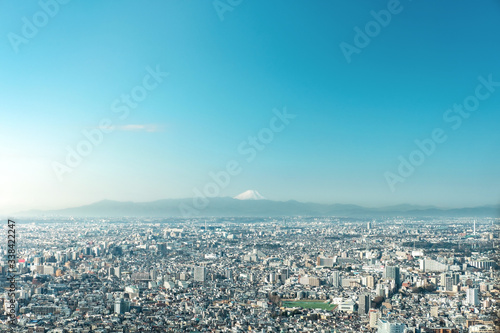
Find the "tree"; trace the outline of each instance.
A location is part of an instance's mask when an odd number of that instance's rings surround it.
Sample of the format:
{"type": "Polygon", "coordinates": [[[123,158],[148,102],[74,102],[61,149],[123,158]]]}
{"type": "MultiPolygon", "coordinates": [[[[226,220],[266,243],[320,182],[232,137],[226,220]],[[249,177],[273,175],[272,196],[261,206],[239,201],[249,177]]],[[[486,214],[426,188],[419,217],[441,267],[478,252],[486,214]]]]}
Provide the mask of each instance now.
{"type": "Polygon", "coordinates": [[[375,297],[372,301],[372,304],[371,304],[373,308],[378,308],[380,307],[382,303],[385,299],[383,296],[379,296],[375,297]]]}

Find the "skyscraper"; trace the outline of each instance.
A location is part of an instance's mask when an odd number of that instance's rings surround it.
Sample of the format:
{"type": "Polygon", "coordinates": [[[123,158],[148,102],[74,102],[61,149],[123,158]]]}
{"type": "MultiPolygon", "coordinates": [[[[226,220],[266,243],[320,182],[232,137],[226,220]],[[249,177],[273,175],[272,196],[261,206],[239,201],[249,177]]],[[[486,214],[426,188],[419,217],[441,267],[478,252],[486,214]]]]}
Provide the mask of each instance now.
{"type": "Polygon", "coordinates": [[[150,278],[152,281],[156,281],[158,276],[158,271],[156,269],[152,269],[151,271],[150,269],[150,278]]]}
{"type": "Polygon", "coordinates": [[[452,291],[453,289],[453,278],[451,277],[446,277],[445,284],[445,290],[448,291],[452,291]]]}
{"type": "Polygon", "coordinates": [[[234,279],[233,278],[233,275],[231,269],[227,268],[224,273],[226,278],[230,280],[234,279]]]}
{"type": "Polygon", "coordinates": [[[127,300],[123,298],[118,298],[116,299],[115,300],[115,305],[114,309],[116,314],[122,314],[129,311],[130,309],[130,302],[127,300]]]}
{"type": "Polygon", "coordinates": [[[194,280],[200,282],[205,282],[207,273],[206,271],[206,267],[200,266],[194,268],[194,280]]]}
{"type": "Polygon", "coordinates": [[[372,289],[373,289],[375,285],[375,281],[373,276],[369,275],[367,276],[366,277],[366,287],[372,289]]]}
{"type": "Polygon", "coordinates": [[[286,283],[284,282],[289,278],[290,274],[289,269],[281,269],[280,274],[280,279],[282,283],[286,283]]]}
{"type": "Polygon", "coordinates": [[[468,305],[473,306],[478,306],[479,304],[478,289],[476,288],[469,288],[466,293],[466,301],[468,305]]]}
{"type": "Polygon", "coordinates": [[[367,314],[369,312],[370,306],[370,295],[368,294],[361,294],[359,298],[358,313],[358,314],[363,315],[367,314]]]}
{"type": "Polygon", "coordinates": [[[121,268],[122,267],[118,266],[114,268],[114,273],[116,277],[120,279],[121,277],[121,268]]]}
{"type": "Polygon", "coordinates": [[[333,271],[332,278],[332,285],[337,288],[341,286],[341,281],[340,272],[338,271],[333,271]]]}
{"type": "Polygon", "coordinates": [[[393,279],[398,287],[400,286],[400,270],[398,266],[386,266],[385,269],[384,274],[384,278],[389,279],[393,279]]]}
{"type": "Polygon", "coordinates": [[[378,321],[380,317],[380,311],[375,309],[370,309],[369,312],[369,324],[370,328],[377,328],[378,321]]]}

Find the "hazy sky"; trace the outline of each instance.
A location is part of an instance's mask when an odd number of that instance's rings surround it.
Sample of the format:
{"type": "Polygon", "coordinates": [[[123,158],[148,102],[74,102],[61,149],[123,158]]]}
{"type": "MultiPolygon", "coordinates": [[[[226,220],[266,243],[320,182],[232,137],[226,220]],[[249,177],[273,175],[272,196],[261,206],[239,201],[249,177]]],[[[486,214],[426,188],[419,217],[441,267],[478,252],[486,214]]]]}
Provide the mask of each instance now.
{"type": "Polygon", "coordinates": [[[371,206],[407,203],[454,207],[498,203],[500,199],[500,1],[367,1],[293,1],[235,0],[207,1],[61,1],[1,1],[0,6],[0,213],[36,208],[62,208],[106,199],[144,201],[166,198],[192,197],[194,188],[202,190],[211,180],[209,173],[226,169],[229,160],[238,163],[228,185],[219,185],[220,196],[233,196],[248,189],[256,189],[269,199],[348,203],[371,206]],[[412,171],[400,166],[400,156],[417,164],[412,171]],[[68,148],[85,153],[79,162],[74,156],[67,161],[68,148]],[[415,140],[427,141],[427,154],[420,152],[415,140]],[[111,133],[97,134],[110,127],[98,127],[106,121],[113,126],[111,133]],[[285,109],[289,116],[283,120],[275,117],[285,109]],[[84,132],[95,133],[91,144],[84,132]],[[434,130],[436,143],[428,144],[434,130]]]}

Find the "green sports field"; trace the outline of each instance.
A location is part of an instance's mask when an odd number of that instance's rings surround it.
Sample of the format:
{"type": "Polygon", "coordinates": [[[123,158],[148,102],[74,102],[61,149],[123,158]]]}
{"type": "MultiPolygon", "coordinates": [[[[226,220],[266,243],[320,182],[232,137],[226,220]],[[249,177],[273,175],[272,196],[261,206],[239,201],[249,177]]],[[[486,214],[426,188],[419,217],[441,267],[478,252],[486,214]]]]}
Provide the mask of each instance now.
{"type": "Polygon", "coordinates": [[[329,304],[322,301],[283,301],[282,304],[283,307],[288,308],[299,307],[309,309],[317,309],[332,310],[334,309],[338,306],[334,304],[329,304]]]}

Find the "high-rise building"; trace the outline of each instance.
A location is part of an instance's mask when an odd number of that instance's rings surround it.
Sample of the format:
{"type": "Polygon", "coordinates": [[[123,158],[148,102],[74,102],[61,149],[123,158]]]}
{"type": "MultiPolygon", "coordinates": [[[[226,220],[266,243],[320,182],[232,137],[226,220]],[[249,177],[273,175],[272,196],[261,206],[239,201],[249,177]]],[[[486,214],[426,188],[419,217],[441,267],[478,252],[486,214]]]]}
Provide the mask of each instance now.
{"type": "Polygon", "coordinates": [[[386,289],[386,284],[378,283],[376,286],[376,291],[375,291],[377,296],[385,297],[386,296],[385,287],[386,289]]]}
{"type": "Polygon", "coordinates": [[[205,282],[207,273],[206,269],[207,268],[202,266],[198,266],[194,268],[194,280],[200,282],[205,282]]]}
{"type": "Polygon", "coordinates": [[[385,269],[384,274],[384,278],[394,280],[397,286],[399,287],[400,285],[400,270],[398,266],[386,266],[385,269]]]}
{"type": "Polygon", "coordinates": [[[445,287],[446,285],[446,278],[450,275],[447,273],[442,273],[438,276],[440,276],[439,281],[440,286],[445,287]]]}
{"type": "Polygon", "coordinates": [[[116,277],[120,279],[121,277],[121,268],[122,267],[118,266],[114,268],[114,273],[116,277]]]}
{"type": "Polygon", "coordinates": [[[380,311],[375,309],[370,309],[369,312],[369,324],[370,328],[377,328],[379,317],[380,319],[380,311]]]}
{"type": "Polygon", "coordinates": [[[280,272],[280,279],[282,283],[286,283],[284,282],[289,278],[290,274],[290,273],[289,269],[281,269],[280,272]]]}
{"type": "Polygon", "coordinates": [[[361,294],[359,298],[358,310],[358,314],[363,315],[367,314],[369,312],[370,306],[370,295],[368,294],[361,294]]]}
{"type": "Polygon", "coordinates": [[[130,311],[130,303],[129,301],[124,299],[125,298],[117,298],[115,301],[115,308],[114,306],[115,313],[120,314],[130,311]]]}
{"type": "Polygon", "coordinates": [[[230,280],[234,279],[233,278],[232,270],[228,268],[226,269],[225,270],[225,277],[230,280]]]}
{"type": "Polygon", "coordinates": [[[267,281],[270,283],[274,283],[277,282],[277,277],[276,273],[272,272],[271,272],[268,277],[267,281]]]}
{"type": "Polygon", "coordinates": [[[476,288],[469,288],[466,292],[466,301],[468,305],[473,306],[478,306],[479,304],[478,289],[476,288]]]}
{"type": "Polygon", "coordinates": [[[446,277],[445,284],[445,290],[448,291],[452,291],[453,289],[453,278],[451,277],[446,277]]]}
{"type": "Polygon", "coordinates": [[[158,271],[155,269],[151,269],[150,272],[150,278],[152,281],[156,281],[158,276],[158,271]]]}
{"type": "Polygon", "coordinates": [[[366,275],[366,287],[372,289],[375,287],[375,281],[373,276],[372,275],[368,275],[367,277],[366,275]]]}
{"type": "Polygon", "coordinates": [[[332,276],[332,283],[333,287],[338,288],[341,286],[341,281],[340,272],[338,271],[333,271],[332,276]]]}

